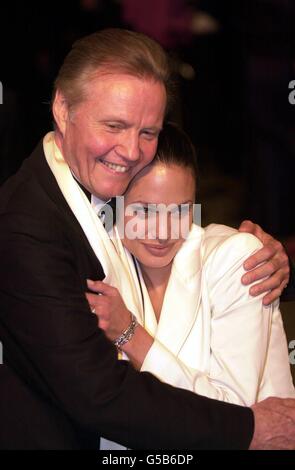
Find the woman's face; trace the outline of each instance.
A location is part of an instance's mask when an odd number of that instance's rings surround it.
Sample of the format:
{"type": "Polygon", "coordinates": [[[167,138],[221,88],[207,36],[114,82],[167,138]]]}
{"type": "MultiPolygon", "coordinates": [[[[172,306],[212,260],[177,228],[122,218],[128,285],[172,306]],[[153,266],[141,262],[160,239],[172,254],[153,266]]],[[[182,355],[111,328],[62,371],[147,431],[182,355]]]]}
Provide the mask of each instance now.
{"type": "Polygon", "coordinates": [[[195,180],[191,169],[174,164],[154,163],[143,169],[134,179],[125,194],[125,208],[124,225],[125,231],[123,241],[124,246],[134,255],[143,266],[154,268],[159,268],[169,265],[180,248],[191,226],[193,215],[193,204],[195,200],[195,180]]]}

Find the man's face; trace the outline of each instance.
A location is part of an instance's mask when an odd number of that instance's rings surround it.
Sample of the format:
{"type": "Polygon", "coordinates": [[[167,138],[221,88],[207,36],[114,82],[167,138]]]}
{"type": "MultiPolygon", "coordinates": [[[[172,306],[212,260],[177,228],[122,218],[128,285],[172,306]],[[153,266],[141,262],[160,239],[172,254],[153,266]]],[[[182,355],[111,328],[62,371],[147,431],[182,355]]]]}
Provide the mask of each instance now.
{"type": "Polygon", "coordinates": [[[166,92],[163,84],[147,79],[141,79],[125,74],[104,74],[90,81],[87,90],[86,99],[75,107],[71,113],[64,102],[62,117],[58,121],[60,137],[57,141],[62,151],[64,157],[74,174],[84,187],[99,198],[106,200],[114,196],[123,194],[132,178],[153,159],[156,151],[159,132],[162,126],[166,103],[166,92]]]}

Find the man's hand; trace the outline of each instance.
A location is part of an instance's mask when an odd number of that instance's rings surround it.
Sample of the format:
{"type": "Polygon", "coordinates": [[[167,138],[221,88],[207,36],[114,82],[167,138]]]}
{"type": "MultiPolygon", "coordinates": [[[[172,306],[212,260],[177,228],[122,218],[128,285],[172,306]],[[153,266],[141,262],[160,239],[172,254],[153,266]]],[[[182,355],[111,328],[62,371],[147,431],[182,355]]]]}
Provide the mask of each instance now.
{"type": "Polygon", "coordinates": [[[255,427],[253,438],[249,450],[295,450],[295,399],[268,398],[256,404],[251,407],[254,413],[255,427]]]}
{"type": "Polygon", "coordinates": [[[267,291],[267,293],[263,298],[263,304],[268,305],[281,296],[283,290],[287,285],[289,281],[290,269],[288,257],[281,243],[268,234],[264,232],[260,226],[249,221],[243,221],[239,229],[240,232],[246,232],[254,235],[264,244],[263,248],[246,260],[244,264],[245,270],[250,271],[242,277],[243,284],[247,285],[259,280],[268,277],[265,280],[250,288],[250,295],[255,296],[267,291]]]}

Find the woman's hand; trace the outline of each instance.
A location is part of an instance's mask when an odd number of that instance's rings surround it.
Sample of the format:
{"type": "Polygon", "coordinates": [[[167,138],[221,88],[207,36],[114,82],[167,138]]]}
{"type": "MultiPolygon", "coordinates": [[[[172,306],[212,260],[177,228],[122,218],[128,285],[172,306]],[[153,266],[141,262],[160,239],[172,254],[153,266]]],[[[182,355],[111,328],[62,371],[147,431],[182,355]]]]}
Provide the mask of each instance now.
{"type": "Polygon", "coordinates": [[[263,299],[263,304],[268,305],[281,296],[283,290],[287,285],[289,281],[290,271],[290,267],[288,257],[282,244],[270,235],[263,231],[260,226],[249,221],[244,221],[240,226],[239,231],[253,234],[265,245],[260,250],[245,261],[244,268],[248,271],[242,278],[243,284],[248,285],[253,283],[268,276],[268,278],[250,288],[250,294],[256,296],[262,293],[267,292],[263,299]]]}
{"type": "Polygon", "coordinates": [[[96,293],[86,293],[86,297],[90,306],[91,311],[97,315],[100,328],[105,331],[107,337],[112,341],[116,340],[126,329],[129,325],[131,321],[131,313],[126,307],[118,290],[115,288],[101,281],[95,281],[87,280],[88,289],[96,293]]]}
{"type": "MultiPolygon", "coordinates": [[[[95,281],[87,280],[88,288],[97,294],[86,293],[86,297],[90,306],[91,311],[96,314],[100,328],[105,331],[107,337],[112,341],[116,340],[131,323],[131,313],[126,307],[118,290],[100,281],[95,281]]],[[[154,341],[147,331],[140,325],[135,328],[135,332],[130,341],[129,341],[122,346],[122,350],[126,353],[135,368],[139,371],[146,356],[154,341]]]]}

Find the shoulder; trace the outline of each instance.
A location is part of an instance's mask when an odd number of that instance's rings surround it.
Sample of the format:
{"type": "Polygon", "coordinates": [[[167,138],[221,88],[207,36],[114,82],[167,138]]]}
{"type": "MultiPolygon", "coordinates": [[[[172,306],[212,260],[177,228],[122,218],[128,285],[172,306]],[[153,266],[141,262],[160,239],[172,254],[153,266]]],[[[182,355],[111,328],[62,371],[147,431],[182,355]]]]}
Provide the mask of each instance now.
{"type": "Polygon", "coordinates": [[[218,270],[221,274],[232,266],[237,266],[238,263],[242,264],[251,254],[260,249],[263,245],[255,236],[249,233],[242,233],[228,226],[216,224],[212,224],[204,229],[204,232],[201,247],[201,253],[203,265],[211,265],[213,268],[218,266],[218,270]]]}
{"type": "Polygon", "coordinates": [[[251,251],[262,248],[262,243],[253,234],[241,232],[231,227],[219,224],[211,224],[204,228],[201,247],[202,251],[202,258],[206,261],[211,254],[218,252],[226,252],[234,254],[237,250],[238,253],[251,251]]]}
{"type": "Polygon", "coordinates": [[[59,231],[65,224],[64,212],[69,212],[66,202],[61,193],[45,159],[42,144],[40,142],[31,156],[24,161],[18,172],[7,180],[0,189],[0,222],[5,232],[9,232],[18,230],[30,233],[41,233],[45,230],[47,234],[59,231]]]}
{"type": "Polygon", "coordinates": [[[248,304],[254,315],[262,310],[261,295],[256,297],[251,297],[249,290],[249,286],[245,286],[240,280],[245,272],[244,263],[249,256],[261,248],[262,244],[256,237],[251,234],[238,232],[238,231],[226,226],[214,225],[216,226],[209,226],[205,231],[203,243],[203,256],[202,263],[204,280],[204,284],[209,293],[214,318],[218,318],[221,313],[222,316],[225,311],[239,309],[239,314],[243,315],[244,311],[242,307],[248,304]]]}
{"type": "Polygon", "coordinates": [[[8,180],[0,192],[0,224],[2,228],[1,233],[1,238],[5,238],[22,234],[36,236],[46,239],[50,238],[58,233],[63,232],[64,221],[61,216],[59,208],[51,199],[48,195],[45,189],[40,183],[36,175],[30,172],[25,169],[21,169],[15,176],[8,180]]]}

